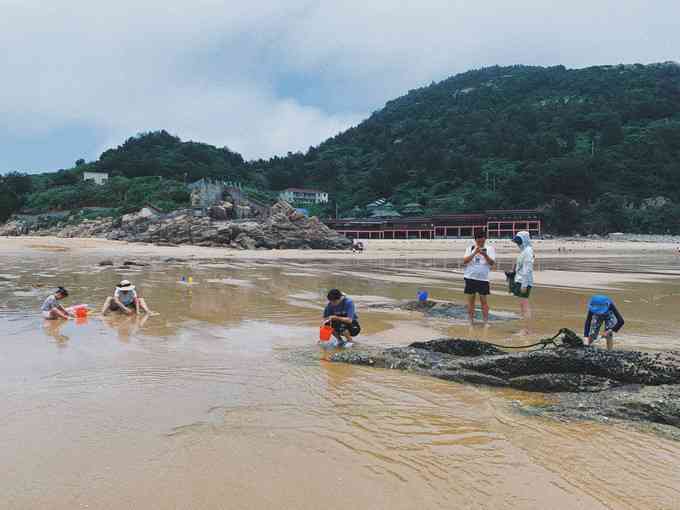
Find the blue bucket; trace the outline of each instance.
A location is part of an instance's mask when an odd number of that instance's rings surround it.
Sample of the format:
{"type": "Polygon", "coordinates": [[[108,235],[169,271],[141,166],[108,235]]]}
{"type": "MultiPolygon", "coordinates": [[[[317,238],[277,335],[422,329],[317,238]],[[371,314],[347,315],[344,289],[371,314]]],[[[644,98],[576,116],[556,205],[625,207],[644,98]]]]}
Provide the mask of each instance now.
{"type": "Polygon", "coordinates": [[[417,297],[420,302],[424,302],[428,300],[428,292],[426,291],[420,291],[417,293],[417,297]]]}

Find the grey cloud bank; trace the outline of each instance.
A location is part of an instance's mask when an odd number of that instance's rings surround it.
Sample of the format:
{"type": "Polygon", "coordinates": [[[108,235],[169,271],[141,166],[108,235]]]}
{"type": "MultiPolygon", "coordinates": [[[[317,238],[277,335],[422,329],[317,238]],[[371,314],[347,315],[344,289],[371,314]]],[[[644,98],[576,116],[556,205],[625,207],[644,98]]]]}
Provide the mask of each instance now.
{"type": "Polygon", "coordinates": [[[101,151],[138,132],[164,128],[182,137],[227,146],[248,158],[267,157],[309,147],[356,123],[387,101],[411,89],[471,68],[497,64],[564,65],[577,68],[589,65],[679,60],[680,34],[676,29],[680,3],[663,0],[652,2],[635,1],[479,1],[359,2],[255,1],[250,3],[200,0],[187,4],[171,0],[138,2],[63,1],[59,5],[37,0],[0,0],[0,46],[8,50],[0,53],[0,115],[4,121],[0,134],[0,170],[48,170],[71,165],[77,157],[96,158],[101,151]]]}

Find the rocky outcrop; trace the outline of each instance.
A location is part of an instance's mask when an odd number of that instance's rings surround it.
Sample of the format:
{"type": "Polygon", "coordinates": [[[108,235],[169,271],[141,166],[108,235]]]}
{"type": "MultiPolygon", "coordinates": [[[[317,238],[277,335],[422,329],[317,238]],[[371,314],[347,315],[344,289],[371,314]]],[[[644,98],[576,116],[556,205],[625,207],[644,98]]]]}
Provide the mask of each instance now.
{"type": "MultiPolygon", "coordinates": [[[[431,317],[445,319],[462,320],[467,321],[468,317],[467,306],[463,304],[441,301],[435,301],[431,300],[419,301],[416,300],[397,303],[375,303],[368,306],[369,308],[378,309],[395,309],[419,312],[431,317]]],[[[513,320],[519,319],[518,315],[512,312],[490,312],[489,317],[490,322],[513,320]]],[[[476,309],[476,319],[482,320],[481,310],[476,309]]]]}
{"type": "Polygon", "coordinates": [[[349,350],[336,353],[331,356],[332,361],[415,372],[450,381],[512,388],[533,392],[553,393],[558,397],[555,402],[532,410],[563,416],[612,418],[659,423],[680,427],[680,351],[658,352],[608,351],[594,348],[573,348],[564,345],[531,351],[509,353],[493,345],[480,341],[457,339],[438,339],[402,347],[374,350],[349,350]]]}
{"type": "Polygon", "coordinates": [[[212,211],[212,216],[197,216],[190,210],[182,210],[163,215],[129,214],[117,219],[111,218],[88,220],[75,224],[42,225],[38,223],[29,225],[16,221],[11,221],[0,227],[0,236],[31,235],[65,237],[90,237],[160,244],[191,244],[203,246],[226,246],[243,249],[277,249],[290,248],[313,249],[349,249],[351,241],[325,226],[316,217],[308,218],[300,214],[287,203],[282,202],[274,205],[268,218],[264,221],[248,220],[222,220],[213,218],[222,215],[222,211],[212,211]]]}

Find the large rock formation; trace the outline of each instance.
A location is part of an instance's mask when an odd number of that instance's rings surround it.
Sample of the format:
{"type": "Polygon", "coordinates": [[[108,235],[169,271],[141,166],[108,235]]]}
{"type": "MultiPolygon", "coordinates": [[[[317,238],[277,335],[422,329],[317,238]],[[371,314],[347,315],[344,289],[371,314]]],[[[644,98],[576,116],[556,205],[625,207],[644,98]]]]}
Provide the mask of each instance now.
{"type": "MultiPolygon", "coordinates": [[[[680,351],[660,352],[608,351],[595,348],[577,348],[564,345],[531,351],[509,353],[485,342],[457,339],[439,339],[401,347],[378,350],[364,349],[341,351],[330,356],[332,361],[415,372],[451,381],[511,388],[535,392],[554,393],[557,398],[555,402],[532,410],[569,417],[615,418],[669,425],[680,428],[680,351]]],[[[680,437],[680,429],[673,432],[680,437]]]]}
{"type": "MultiPolygon", "coordinates": [[[[28,224],[18,221],[11,221],[0,227],[0,236],[12,236],[27,235],[69,237],[90,237],[139,242],[170,244],[191,244],[203,246],[225,246],[244,249],[262,248],[267,249],[283,248],[346,249],[351,246],[351,241],[325,226],[316,217],[308,218],[300,214],[286,202],[279,202],[272,207],[270,216],[265,221],[247,220],[219,220],[206,216],[196,216],[192,210],[182,210],[163,215],[129,214],[117,219],[111,218],[84,221],[74,224],[47,225],[38,223],[28,224]]],[[[220,216],[214,210],[212,216],[220,216]]]]}

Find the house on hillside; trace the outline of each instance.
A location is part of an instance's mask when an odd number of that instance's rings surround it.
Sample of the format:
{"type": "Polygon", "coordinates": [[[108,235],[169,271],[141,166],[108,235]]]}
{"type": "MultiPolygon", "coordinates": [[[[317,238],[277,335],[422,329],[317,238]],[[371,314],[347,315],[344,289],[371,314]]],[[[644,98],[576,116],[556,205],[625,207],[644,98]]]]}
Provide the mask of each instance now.
{"type": "Polygon", "coordinates": [[[424,210],[421,204],[414,202],[404,205],[401,209],[402,213],[407,216],[420,216],[424,214],[424,210]]]}
{"type": "Polygon", "coordinates": [[[370,209],[369,218],[397,218],[402,216],[394,207],[390,202],[386,202],[381,205],[370,209]]]}
{"type": "Polygon", "coordinates": [[[197,208],[206,209],[216,204],[220,203],[223,199],[226,186],[224,182],[202,178],[199,180],[192,183],[187,186],[191,192],[191,203],[192,207],[197,208]]]}
{"type": "Polygon", "coordinates": [[[328,203],[328,193],[320,190],[300,188],[288,188],[279,193],[279,199],[292,204],[301,205],[313,205],[317,204],[328,203]]]}
{"type": "Polygon", "coordinates": [[[83,173],[83,181],[92,181],[98,185],[103,185],[107,182],[109,178],[109,174],[104,172],[87,172],[87,171],[83,173]]]}

